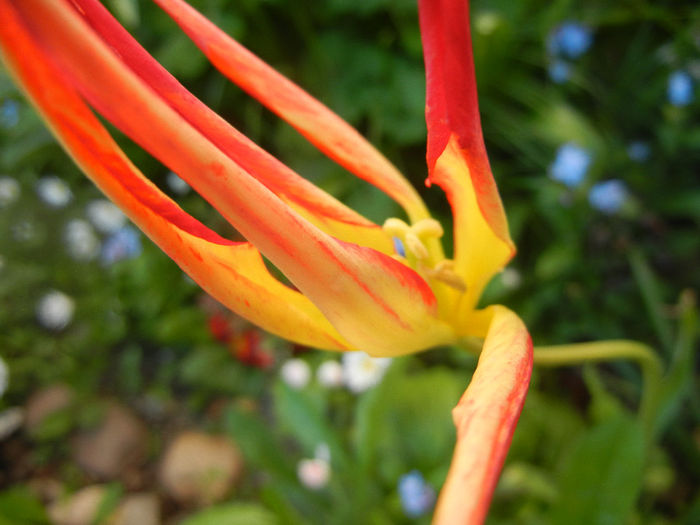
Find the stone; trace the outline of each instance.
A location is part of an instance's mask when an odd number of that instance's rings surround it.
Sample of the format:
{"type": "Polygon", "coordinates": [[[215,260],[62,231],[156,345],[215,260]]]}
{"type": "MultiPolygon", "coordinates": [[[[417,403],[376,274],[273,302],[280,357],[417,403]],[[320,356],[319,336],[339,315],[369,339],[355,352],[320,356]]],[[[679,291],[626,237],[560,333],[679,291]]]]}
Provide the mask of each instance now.
{"type": "Polygon", "coordinates": [[[51,520],[54,525],[91,525],[97,516],[102,502],[106,494],[106,488],[101,485],[91,485],[78,491],[66,498],[59,499],[48,507],[48,514],[51,520]]]}
{"type": "Polygon", "coordinates": [[[159,525],[161,522],[160,509],[160,502],[155,494],[143,492],[127,495],[106,522],[106,525],[159,525]]]}
{"type": "Polygon", "coordinates": [[[26,401],[25,407],[24,428],[29,435],[34,434],[46,418],[53,414],[69,407],[73,401],[74,397],[74,393],[72,389],[66,385],[62,384],[56,384],[37,391],[26,401]]]}
{"type": "Polygon", "coordinates": [[[116,403],[109,403],[103,418],[96,428],[81,432],[72,442],[72,455],[77,464],[88,473],[101,479],[114,479],[127,470],[141,464],[146,457],[148,436],[146,427],[128,408],[116,403]]]}
{"type": "Polygon", "coordinates": [[[159,481],[168,495],[181,504],[207,505],[222,499],[228,494],[239,477],[242,469],[242,457],[234,443],[224,436],[215,436],[193,431],[186,431],[176,437],[166,450],[159,469],[159,481]]]}

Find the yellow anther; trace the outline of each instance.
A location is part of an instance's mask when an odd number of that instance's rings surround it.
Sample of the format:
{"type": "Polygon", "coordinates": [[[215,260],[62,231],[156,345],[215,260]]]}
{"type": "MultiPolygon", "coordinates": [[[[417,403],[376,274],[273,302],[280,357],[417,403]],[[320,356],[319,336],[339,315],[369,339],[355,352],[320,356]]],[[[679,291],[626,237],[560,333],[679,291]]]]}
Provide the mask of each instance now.
{"type": "Polygon", "coordinates": [[[406,233],[404,241],[407,252],[415,256],[419,260],[425,260],[429,258],[429,252],[425,246],[415,233],[411,231],[406,233]]]}
{"type": "Polygon", "coordinates": [[[465,292],[467,288],[466,284],[462,278],[454,270],[454,260],[446,259],[441,261],[429,272],[429,276],[446,284],[462,292],[465,292]]]}
{"type": "Polygon", "coordinates": [[[432,218],[426,218],[420,220],[411,226],[411,230],[419,237],[424,238],[439,238],[443,236],[444,232],[443,228],[440,222],[432,218]]]}
{"type": "Polygon", "coordinates": [[[383,228],[390,236],[395,237],[403,238],[405,234],[410,231],[410,227],[405,222],[400,219],[396,218],[388,218],[384,223],[383,228]]]}
{"type": "Polygon", "coordinates": [[[450,259],[444,259],[436,264],[434,271],[438,272],[450,272],[454,273],[454,269],[455,265],[454,260],[450,259]]]}

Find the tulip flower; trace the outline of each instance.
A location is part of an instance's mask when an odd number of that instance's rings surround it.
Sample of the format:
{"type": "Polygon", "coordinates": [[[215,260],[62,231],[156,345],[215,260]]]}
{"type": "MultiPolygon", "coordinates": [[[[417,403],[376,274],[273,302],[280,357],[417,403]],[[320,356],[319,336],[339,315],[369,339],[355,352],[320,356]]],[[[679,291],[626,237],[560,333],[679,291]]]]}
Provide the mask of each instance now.
{"type": "Polygon", "coordinates": [[[500,304],[478,310],[477,303],[484,287],[515,253],[504,211],[490,168],[481,131],[466,0],[418,0],[427,75],[427,185],[436,184],[446,192],[453,214],[454,254],[448,259],[441,246],[442,226],[432,217],[417,192],[393,165],[338,116],[232,39],[181,0],[156,0],[222,73],[299,131],[305,138],[339,165],[385,192],[405,209],[406,219],[388,217],[384,225],[376,225],[310,183],[248,139],[199,101],[162,68],[96,0],[0,0],[0,42],[6,66],[73,160],[113,202],[207,292],[236,313],[274,334],[301,344],[334,351],[362,350],[373,356],[398,356],[475,337],[485,341],[472,381],[453,413],[458,438],[451,467],[437,504],[434,523],[482,523],[528,388],[533,359],[531,340],[520,318],[500,304]],[[221,237],[182,210],[134,166],[94,114],[93,109],[198,191],[247,241],[238,243],[221,237]],[[262,255],[274,264],[294,286],[282,283],[267,270],[262,255]]]}

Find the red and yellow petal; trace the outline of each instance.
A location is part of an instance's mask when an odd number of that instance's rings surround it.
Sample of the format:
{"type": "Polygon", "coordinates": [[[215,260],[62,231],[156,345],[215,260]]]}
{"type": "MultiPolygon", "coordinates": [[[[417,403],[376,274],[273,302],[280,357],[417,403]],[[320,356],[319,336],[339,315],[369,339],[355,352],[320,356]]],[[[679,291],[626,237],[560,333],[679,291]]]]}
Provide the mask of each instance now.
{"type": "Polygon", "coordinates": [[[302,295],[279,282],[269,274],[258,251],[248,243],[235,243],[220,237],[187,214],[142,175],[123,153],[75,92],[63,82],[55,68],[47,61],[26,31],[16,13],[6,0],[0,0],[0,39],[6,64],[52,128],[64,147],[83,170],[137,225],[211,295],[237,313],[271,332],[301,344],[341,351],[350,347],[312,303],[302,295]]]}
{"type": "Polygon", "coordinates": [[[448,476],[439,496],[432,525],[478,525],[484,522],[496,484],[511,442],[514,430],[524,403],[529,384],[533,362],[532,341],[522,321],[511,311],[501,306],[490,307],[492,318],[475,373],[468,388],[453,411],[453,417],[457,430],[457,440],[448,476]]]}
{"type": "Polygon", "coordinates": [[[311,300],[338,331],[351,345],[376,355],[394,355],[416,351],[451,340],[454,335],[451,327],[437,318],[436,300],[428,284],[414,271],[380,252],[331,237],[304,219],[218,148],[162,99],[117,57],[64,0],[23,0],[15,4],[42,43],[43,52],[54,60],[67,80],[103,115],[153,155],[186,180],[236,228],[282,271],[299,290],[311,300]]]}
{"type": "Polygon", "coordinates": [[[455,258],[457,270],[475,289],[472,299],[478,298],[484,283],[479,281],[487,280],[516,253],[509,234],[505,213],[489,164],[481,129],[469,23],[469,5],[467,0],[419,0],[419,11],[427,80],[426,117],[428,129],[427,159],[429,172],[429,183],[439,184],[446,192],[453,210],[455,221],[455,258]]]}
{"type": "Polygon", "coordinates": [[[135,73],[168,104],[223,152],[272,191],[323,230],[342,240],[359,243],[387,253],[392,253],[391,239],[376,225],[366,219],[302,177],[260,147],[229,124],[194,96],[148,54],[97,0],[73,0],[76,10],[108,45],[117,52],[123,63],[135,73]]]}
{"type": "Polygon", "coordinates": [[[404,208],[413,222],[428,217],[427,209],[415,190],[390,162],[347,123],[317,100],[231,38],[182,0],[154,0],[177,22],[216,67],[232,81],[288,122],[321,151],[352,173],[376,186],[393,198],[404,208]]]}

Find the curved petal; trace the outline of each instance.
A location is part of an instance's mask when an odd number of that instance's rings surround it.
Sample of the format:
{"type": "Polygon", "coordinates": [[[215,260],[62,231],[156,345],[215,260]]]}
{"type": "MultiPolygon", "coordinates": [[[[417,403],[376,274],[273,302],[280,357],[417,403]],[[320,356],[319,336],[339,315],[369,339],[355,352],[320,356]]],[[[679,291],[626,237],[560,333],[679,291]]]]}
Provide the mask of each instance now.
{"type": "Polygon", "coordinates": [[[73,0],[76,10],[111,48],[117,52],[123,63],[133,71],[168,104],[223,152],[272,191],[298,210],[309,220],[330,234],[345,241],[354,242],[391,254],[392,250],[391,238],[380,228],[340,202],[296,173],[230,125],[188,91],[150,55],[146,52],[97,0],[73,0]]]}
{"type": "Polygon", "coordinates": [[[467,0],[419,0],[419,12],[427,79],[426,118],[428,129],[427,159],[429,172],[428,184],[436,183],[445,190],[453,210],[454,218],[456,268],[469,284],[475,283],[474,299],[480,295],[484,273],[487,280],[515,254],[514,246],[510,238],[504,210],[490,168],[481,129],[469,23],[469,5],[467,0]],[[489,254],[487,258],[473,256],[476,254],[489,254]]]}
{"type": "Polygon", "coordinates": [[[468,388],[453,411],[453,417],[457,430],[457,441],[448,476],[439,497],[433,521],[433,525],[477,525],[483,523],[525,399],[531,375],[533,360],[532,341],[522,321],[511,311],[501,306],[495,306],[490,308],[493,315],[476,371],[468,388]]]}
{"type": "Polygon", "coordinates": [[[393,198],[404,208],[413,222],[429,216],[425,206],[415,190],[390,162],[370,144],[353,128],[325,106],[231,38],[182,0],[153,0],[159,5],[174,19],[219,70],[232,81],[288,122],[321,151],[336,162],[357,176],[376,186],[393,198]]]}
{"type": "Polygon", "coordinates": [[[64,0],[23,0],[15,5],[42,42],[44,52],[53,57],[65,76],[97,110],[148,151],[187,181],[289,278],[292,283],[314,303],[343,337],[353,345],[375,355],[394,355],[416,351],[451,340],[454,335],[452,328],[437,318],[436,299],[427,283],[414,271],[388,256],[374,250],[335,239],[309,223],[222,152],[167,104],[115,56],[64,0]]]}
{"type": "Polygon", "coordinates": [[[270,275],[256,249],[248,243],[235,243],[220,237],[187,214],[142,175],[123,153],[76,93],[64,84],[57,71],[47,62],[5,0],[0,0],[0,41],[6,63],[58,137],[67,151],[88,176],[155,242],[210,294],[235,312],[271,332],[302,344],[321,348],[341,350],[350,347],[311,302],[299,293],[285,286],[270,275]]]}

